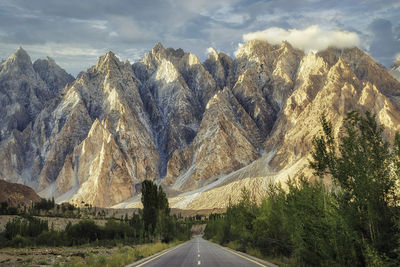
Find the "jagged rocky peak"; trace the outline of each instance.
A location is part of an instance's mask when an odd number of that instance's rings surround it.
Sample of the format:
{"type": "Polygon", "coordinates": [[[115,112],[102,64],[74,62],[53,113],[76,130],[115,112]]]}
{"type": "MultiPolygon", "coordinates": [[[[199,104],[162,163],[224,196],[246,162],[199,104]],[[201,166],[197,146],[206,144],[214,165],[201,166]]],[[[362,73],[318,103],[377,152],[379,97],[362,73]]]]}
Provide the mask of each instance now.
{"type": "Polygon", "coordinates": [[[161,169],[165,170],[166,162],[176,149],[183,149],[191,143],[199,126],[202,115],[206,104],[209,98],[215,93],[216,87],[214,79],[210,74],[203,66],[196,55],[190,53],[186,53],[181,49],[165,48],[159,43],[137,63],[133,64],[134,72],[142,83],[139,89],[147,112],[150,116],[152,123],[152,129],[155,134],[159,151],[163,161],[161,169]]]}
{"type": "Polygon", "coordinates": [[[116,55],[111,51],[110,51],[105,54],[106,55],[101,56],[97,62],[95,67],[99,72],[103,72],[106,73],[113,70],[117,69],[124,64],[124,63],[120,61],[116,55]]]}
{"type": "Polygon", "coordinates": [[[240,46],[238,52],[237,50],[236,56],[239,60],[241,58],[245,58],[248,60],[253,60],[258,61],[267,59],[273,57],[277,56],[282,53],[287,52],[296,53],[301,55],[305,54],[300,50],[293,48],[291,44],[283,40],[281,44],[273,45],[266,41],[254,39],[249,41],[246,43],[240,46]]]}
{"type": "Polygon", "coordinates": [[[366,53],[360,49],[356,47],[352,48],[341,49],[333,48],[332,47],[318,53],[318,55],[324,58],[329,65],[333,66],[340,58],[348,64],[353,70],[358,79],[362,81],[366,81],[370,82],[375,85],[386,95],[391,97],[400,98],[400,83],[393,78],[389,73],[385,67],[378,63],[366,53]]]}
{"type": "Polygon", "coordinates": [[[21,47],[19,47],[13,55],[11,55],[9,59],[19,63],[31,63],[31,59],[27,52],[21,47]]]}
{"type": "Polygon", "coordinates": [[[258,40],[254,39],[247,42],[241,46],[236,56],[238,58],[246,57],[250,58],[255,57],[262,57],[269,53],[269,52],[273,50],[273,46],[266,41],[258,40]]]}
{"type": "Polygon", "coordinates": [[[227,55],[221,52],[219,54],[213,47],[208,49],[209,54],[208,59],[204,62],[204,66],[207,70],[213,77],[216,82],[217,86],[222,89],[226,86],[230,88],[234,82],[233,67],[233,60],[227,55]]]}
{"type": "Polygon", "coordinates": [[[396,69],[400,67],[400,55],[398,56],[397,57],[395,61],[394,61],[391,67],[393,68],[397,68],[396,69]]]}
{"type": "Polygon", "coordinates": [[[233,87],[233,92],[239,101],[254,120],[261,131],[263,136],[268,136],[274,124],[279,112],[284,106],[295,86],[296,75],[301,60],[304,56],[303,52],[294,48],[287,42],[283,42],[279,45],[271,45],[267,41],[257,40],[252,40],[243,45],[238,52],[235,62],[235,78],[236,82],[233,87]]]}
{"type": "Polygon", "coordinates": [[[146,54],[141,60],[142,63],[148,67],[148,68],[153,69],[157,68],[157,67],[166,56],[166,52],[164,47],[159,41],[153,48],[153,49],[146,54]]]}
{"type": "Polygon", "coordinates": [[[195,189],[210,183],[220,175],[226,174],[245,166],[254,160],[259,156],[258,149],[261,139],[257,127],[254,122],[235,98],[230,89],[226,88],[218,92],[209,100],[199,129],[191,145],[184,150],[176,150],[168,163],[167,174],[163,182],[166,185],[172,186],[173,190],[182,190],[195,189]]]}
{"type": "Polygon", "coordinates": [[[389,70],[390,73],[393,77],[399,81],[400,81],[400,55],[399,55],[394,62],[389,70]]]}
{"type": "MultiPolygon", "coordinates": [[[[73,135],[77,135],[76,129],[64,135],[54,136],[52,132],[52,128],[58,129],[63,127],[66,122],[60,111],[53,117],[51,113],[62,99],[59,93],[66,83],[74,79],[49,59],[37,61],[34,68],[27,53],[21,49],[11,56],[0,74],[0,122],[0,137],[1,141],[0,152],[0,176],[12,181],[33,185],[36,189],[39,182],[39,174],[44,165],[55,166],[55,162],[51,160],[46,163],[45,159],[49,158],[47,153],[50,147],[57,141],[55,155],[62,155],[62,144],[67,144],[74,139],[73,135]]],[[[63,109],[69,108],[63,105],[63,109]]],[[[84,127],[79,125],[80,129],[84,127]]]]}
{"type": "Polygon", "coordinates": [[[74,82],[74,77],[68,73],[58,65],[56,63],[53,58],[47,57],[44,59],[38,59],[34,62],[33,66],[34,70],[38,73],[40,77],[48,86],[51,91],[54,92],[54,96],[68,83],[74,82]]]}
{"type": "Polygon", "coordinates": [[[161,43],[157,43],[154,48],[145,55],[138,64],[139,65],[144,64],[148,68],[154,70],[159,66],[160,66],[163,60],[169,60],[183,75],[186,70],[195,65],[201,65],[201,63],[197,56],[191,53],[187,53],[181,48],[175,49],[170,47],[165,49],[161,43]]]}
{"type": "Polygon", "coordinates": [[[208,58],[214,60],[218,60],[218,56],[219,56],[217,51],[212,47],[210,47],[209,49],[208,47],[208,51],[209,55],[208,58]]]}
{"type": "Polygon", "coordinates": [[[32,64],[31,59],[27,52],[21,47],[19,47],[6,61],[2,63],[3,66],[1,72],[2,74],[19,75],[23,75],[34,79],[36,75],[32,64]]]}
{"type": "MultiPolygon", "coordinates": [[[[98,62],[68,87],[66,93],[61,96],[61,100],[50,112],[49,125],[52,136],[48,139],[47,151],[43,156],[45,162],[39,178],[42,189],[55,181],[57,185],[58,196],[68,193],[69,199],[86,198],[97,205],[108,206],[113,204],[109,202],[98,202],[108,198],[113,199],[117,196],[106,195],[112,190],[127,189],[119,184],[114,188],[115,184],[111,181],[109,185],[101,184],[101,188],[91,191],[88,196],[85,187],[82,183],[74,183],[75,179],[104,182],[103,178],[115,181],[114,174],[118,175],[119,167],[115,164],[121,164],[124,177],[119,177],[127,180],[137,182],[158,177],[159,157],[154,142],[149,119],[145,111],[139,94],[135,77],[129,62],[122,63],[113,52],[109,52],[99,58],[98,62]],[[86,172],[92,165],[99,171],[91,173],[86,172]],[[82,144],[96,144],[82,151],[82,144]],[[103,160],[107,153],[116,155],[108,160],[103,160]],[[83,190],[71,191],[71,184],[83,190]],[[90,149],[91,153],[84,153],[90,149]],[[114,164],[114,158],[118,163],[114,164]],[[94,162],[95,157],[98,161],[94,162]]],[[[131,189],[128,195],[114,194],[127,198],[131,196],[131,189]]],[[[51,190],[43,190],[43,195],[47,196],[51,190]]],[[[91,182],[84,183],[91,186],[91,182]]],[[[118,201],[122,200],[117,197],[118,201]]]]}
{"type": "Polygon", "coordinates": [[[38,72],[36,72],[29,56],[26,51],[20,47],[17,51],[1,64],[0,79],[0,115],[0,140],[6,138],[13,129],[24,130],[29,123],[34,120],[36,116],[43,108],[47,101],[53,99],[64,86],[69,77],[60,74],[61,80],[55,88],[49,86],[48,81],[42,79],[38,72]]]}
{"type": "MultiPolygon", "coordinates": [[[[386,70],[360,49],[329,49],[316,53],[305,54],[291,46],[287,41],[274,46],[265,41],[254,40],[243,45],[234,60],[225,54],[210,48],[208,58],[202,65],[197,56],[181,49],[165,48],[160,42],[140,60],[132,65],[122,61],[111,51],[99,58],[98,62],[74,81],[51,59],[37,60],[33,65],[25,51],[18,51],[0,65],[0,178],[32,184],[44,197],[56,196],[59,201],[89,202],[100,206],[110,206],[135,196],[139,191],[137,186],[145,179],[158,180],[172,192],[200,189],[193,195],[178,196],[189,202],[203,194],[204,205],[212,205],[206,196],[210,196],[215,204],[225,197],[199,188],[208,184],[207,190],[217,184],[222,188],[234,180],[236,191],[242,184],[242,178],[249,180],[258,179],[260,188],[248,188],[255,192],[272,179],[284,182],[288,175],[292,176],[306,164],[313,138],[320,130],[317,121],[324,110],[338,130],[346,113],[354,109],[374,111],[380,123],[392,129],[400,129],[398,106],[393,103],[400,84],[389,76],[386,70]],[[68,81],[63,92],[52,99],[51,93],[68,81]]],[[[393,133],[386,129],[384,133],[391,137],[393,133]]],[[[399,69],[398,61],[393,67],[399,69]]]]}
{"type": "MultiPolygon", "coordinates": [[[[263,89],[264,93],[273,98],[275,93],[280,94],[279,89],[285,91],[286,95],[293,85],[293,80],[301,59],[305,55],[302,51],[295,49],[287,42],[283,42],[279,45],[270,45],[267,41],[257,40],[251,40],[242,46],[237,54],[236,65],[235,69],[236,79],[246,70],[251,70],[258,74],[257,82],[258,86],[263,89]]],[[[274,99],[281,106],[284,99],[274,99]]]]}
{"type": "Polygon", "coordinates": [[[276,118],[277,111],[268,99],[264,95],[263,91],[257,86],[256,79],[257,81],[256,73],[250,70],[246,70],[242,75],[240,75],[236,83],[233,87],[232,90],[234,94],[240,103],[256,123],[262,136],[266,137],[270,132],[272,128],[276,118]]]}
{"type": "Polygon", "coordinates": [[[357,47],[340,49],[340,48],[333,47],[329,47],[326,49],[318,52],[317,55],[318,55],[324,58],[330,65],[334,65],[339,59],[341,56],[343,60],[344,60],[348,62],[353,67],[357,67],[357,66],[360,62],[361,61],[367,62],[371,64],[377,64],[372,58],[363,51],[357,47]]]}
{"type": "Polygon", "coordinates": [[[97,118],[93,123],[86,139],[74,149],[73,155],[68,155],[57,179],[55,185],[57,201],[69,201],[79,204],[83,201],[90,204],[103,207],[112,205],[120,202],[132,196],[133,190],[132,176],[130,175],[126,160],[112,135],[97,118]]]}
{"type": "Polygon", "coordinates": [[[151,53],[152,54],[160,54],[165,53],[165,49],[161,42],[159,42],[152,48],[151,53]]]}

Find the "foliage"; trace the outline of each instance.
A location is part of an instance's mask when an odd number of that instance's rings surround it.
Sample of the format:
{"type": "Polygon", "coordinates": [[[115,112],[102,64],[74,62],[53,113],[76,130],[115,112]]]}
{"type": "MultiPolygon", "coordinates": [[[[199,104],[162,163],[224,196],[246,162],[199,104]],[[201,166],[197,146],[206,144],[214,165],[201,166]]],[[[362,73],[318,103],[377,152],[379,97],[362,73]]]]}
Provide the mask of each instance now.
{"type": "Polygon", "coordinates": [[[396,194],[399,188],[395,188],[399,181],[400,165],[399,154],[400,142],[397,134],[393,149],[382,137],[383,129],[377,124],[374,116],[367,112],[363,115],[357,112],[352,112],[347,116],[344,126],[344,131],[337,146],[334,138],[331,124],[323,116],[321,119],[324,135],[314,139],[314,149],[310,165],[320,177],[330,176],[339,188],[339,208],[342,216],[353,232],[358,235],[355,239],[357,246],[358,259],[360,264],[368,264],[367,259],[368,250],[381,255],[386,254],[391,257],[395,257],[393,251],[397,248],[396,223],[399,218],[398,202],[396,194]]]}
{"type": "Polygon", "coordinates": [[[34,206],[35,209],[39,210],[43,210],[47,211],[53,209],[55,205],[55,202],[53,197],[50,201],[50,199],[41,198],[41,200],[40,201],[35,203],[34,206]]]}
{"type": "Polygon", "coordinates": [[[321,179],[312,182],[301,176],[297,179],[288,179],[286,191],[278,184],[270,186],[267,197],[259,204],[252,201],[247,191],[243,190],[241,200],[235,204],[230,204],[225,215],[210,215],[204,237],[240,250],[267,257],[289,257],[291,262],[300,266],[398,266],[400,218],[399,213],[398,191],[400,168],[400,137],[397,136],[393,147],[383,139],[381,127],[377,125],[374,116],[368,113],[364,115],[353,111],[347,117],[338,142],[334,137],[332,126],[323,115],[321,119],[324,135],[314,138],[310,166],[321,179]],[[327,175],[335,183],[329,188],[322,182],[327,175]]]}
{"type": "Polygon", "coordinates": [[[156,227],[158,211],[158,194],[157,185],[152,182],[153,181],[146,180],[142,182],[142,195],[141,199],[143,206],[143,218],[144,222],[145,230],[149,232],[154,233],[155,227],[156,227]]]}
{"type": "Polygon", "coordinates": [[[168,242],[173,239],[173,237],[176,233],[177,228],[176,227],[177,223],[176,218],[170,216],[170,210],[167,197],[161,186],[157,186],[154,182],[148,180],[142,181],[142,195],[141,199],[143,206],[143,219],[145,231],[150,236],[158,235],[159,239],[164,242],[168,242]]]}
{"type": "Polygon", "coordinates": [[[17,207],[9,206],[7,201],[5,201],[0,203],[0,215],[14,215],[18,214],[18,210],[17,207]]]}
{"type": "Polygon", "coordinates": [[[37,236],[44,231],[48,231],[48,222],[33,217],[29,217],[28,219],[15,218],[8,222],[7,223],[5,227],[5,237],[9,239],[12,239],[18,235],[24,237],[35,237],[37,236]]]}

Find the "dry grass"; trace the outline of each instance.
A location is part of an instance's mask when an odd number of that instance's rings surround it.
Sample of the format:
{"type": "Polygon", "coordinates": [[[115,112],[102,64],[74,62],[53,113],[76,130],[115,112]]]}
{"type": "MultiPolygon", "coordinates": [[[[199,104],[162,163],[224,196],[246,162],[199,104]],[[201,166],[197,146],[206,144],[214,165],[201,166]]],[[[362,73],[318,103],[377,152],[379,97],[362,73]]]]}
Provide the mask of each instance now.
{"type": "Polygon", "coordinates": [[[85,257],[85,258],[89,255],[95,255],[96,257],[100,257],[104,255],[109,255],[117,251],[119,249],[116,247],[99,247],[81,246],[79,247],[37,247],[15,248],[6,248],[0,249],[0,266],[27,266],[48,265],[52,265],[56,263],[66,262],[74,258],[78,258],[85,257]]]}
{"type": "Polygon", "coordinates": [[[78,266],[86,266],[95,267],[99,266],[114,267],[124,266],[146,257],[150,256],[165,249],[170,248],[177,245],[182,242],[174,242],[167,244],[158,242],[153,244],[147,244],[130,247],[130,246],[119,247],[115,252],[109,255],[100,255],[100,256],[92,254],[87,257],[83,258],[79,257],[72,257],[66,262],[61,261],[57,262],[54,266],[63,266],[67,267],[78,266]]]}

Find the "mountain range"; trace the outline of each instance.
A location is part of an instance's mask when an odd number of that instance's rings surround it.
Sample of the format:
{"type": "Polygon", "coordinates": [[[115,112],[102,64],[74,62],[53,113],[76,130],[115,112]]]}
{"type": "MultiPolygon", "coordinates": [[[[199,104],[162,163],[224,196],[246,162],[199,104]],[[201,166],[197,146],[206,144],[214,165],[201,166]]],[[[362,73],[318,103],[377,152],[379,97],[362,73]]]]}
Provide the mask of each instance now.
{"type": "Polygon", "coordinates": [[[400,61],[396,61],[390,70],[375,62],[368,54],[357,48],[340,49],[332,48],[314,53],[305,53],[292,47],[287,41],[273,46],[266,41],[252,40],[243,45],[234,59],[211,48],[208,59],[202,63],[196,55],[179,49],[165,48],[159,43],[140,60],[132,64],[127,61],[123,62],[112,52],[107,53],[93,66],[75,78],[64,71],[50,58],[32,62],[28,54],[21,48],[0,64],[0,179],[31,186],[41,197],[55,197],[56,202],[68,201],[78,204],[86,203],[101,207],[138,207],[140,200],[141,182],[147,179],[154,180],[165,188],[172,207],[184,209],[208,209],[225,207],[229,201],[237,199],[244,185],[257,199],[264,196],[270,182],[282,182],[302,172],[310,175],[307,165],[313,137],[322,132],[318,121],[323,112],[333,124],[337,136],[346,114],[352,110],[371,111],[384,127],[384,135],[389,140],[393,139],[395,131],[400,130],[400,82],[395,79],[400,71],[400,61]]]}

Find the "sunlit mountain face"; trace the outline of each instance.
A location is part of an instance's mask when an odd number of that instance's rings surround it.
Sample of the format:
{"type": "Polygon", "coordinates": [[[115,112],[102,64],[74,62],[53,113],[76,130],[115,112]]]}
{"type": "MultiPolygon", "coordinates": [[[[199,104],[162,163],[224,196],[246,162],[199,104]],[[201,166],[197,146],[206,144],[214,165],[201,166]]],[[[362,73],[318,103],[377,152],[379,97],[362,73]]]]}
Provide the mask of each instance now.
{"type": "Polygon", "coordinates": [[[313,139],[321,130],[319,124],[321,113],[331,120],[337,136],[347,113],[353,110],[370,111],[384,127],[384,137],[391,141],[399,126],[399,37],[400,5],[398,1],[346,3],[319,1],[142,1],[95,1],[90,3],[42,1],[29,2],[4,0],[0,4],[0,115],[0,179],[30,185],[41,197],[54,197],[57,202],[86,203],[101,207],[139,207],[142,180],[152,180],[165,189],[173,208],[194,209],[225,208],[230,198],[239,199],[241,188],[245,186],[259,199],[264,196],[269,183],[284,182],[290,177],[297,177],[300,172],[312,177],[308,164],[313,139]]]}
{"type": "Polygon", "coordinates": [[[26,51],[20,48],[1,64],[1,98],[4,102],[1,129],[0,176],[8,181],[30,185],[43,197],[54,197],[57,202],[69,201],[78,204],[83,202],[102,207],[136,207],[139,203],[140,183],[145,180],[154,180],[165,189],[173,207],[196,209],[224,208],[230,199],[239,198],[241,187],[245,186],[260,198],[264,195],[270,182],[283,182],[301,172],[311,174],[307,167],[313,138],[320,132],[319,119],[324,112],[333,123],[335,133],[339,132],[345,115],[354,109],[376,113],[378,122],[385,126],[385,136],[391,141],[399,124],[398,104],[400,84],[384,67],[359,48],[336,48],[332,46],[317,52],[300,50],[287,41],[275,44],[255,39],[242,45],[234,58],[210,48],[209,58],[202,62],[196,55],[181,49],[165,48],[160,42],[140,60],[132,64],[128,61],[123,62],[111,51],[99,58],[97,63],[74,79],[49,58],[32,62],[26,51]]]}

